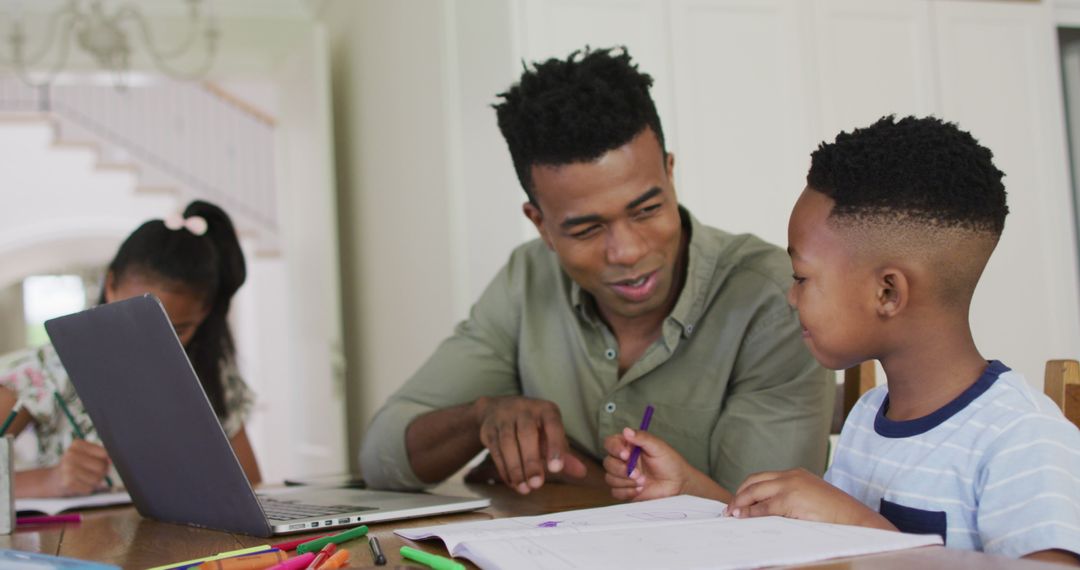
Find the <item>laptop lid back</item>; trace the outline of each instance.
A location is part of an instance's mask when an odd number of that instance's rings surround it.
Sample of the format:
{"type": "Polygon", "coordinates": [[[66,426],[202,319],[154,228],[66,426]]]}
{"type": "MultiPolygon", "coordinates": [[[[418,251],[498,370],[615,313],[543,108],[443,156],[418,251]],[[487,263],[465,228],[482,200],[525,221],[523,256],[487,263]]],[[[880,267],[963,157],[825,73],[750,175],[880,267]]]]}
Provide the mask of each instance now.
{"type": "Polygon", "coordinates": [[[140,514],[149,518],[259,536],[271,536],[271,528],[160,302],[150,294],[46,321],[45,326],[55,348],[140,514]]]}

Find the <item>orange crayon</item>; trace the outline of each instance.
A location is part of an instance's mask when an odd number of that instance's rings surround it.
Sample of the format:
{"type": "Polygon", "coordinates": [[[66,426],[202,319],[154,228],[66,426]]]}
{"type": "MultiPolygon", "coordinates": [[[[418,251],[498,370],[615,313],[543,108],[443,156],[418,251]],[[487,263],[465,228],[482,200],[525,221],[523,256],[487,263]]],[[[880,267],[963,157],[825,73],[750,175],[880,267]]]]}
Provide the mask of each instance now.
{"type": "Polygon", "coordinates": [[[324,562],[328,560],[337,548],[337,544],[333,543],[328,543],[318,552],[316,556],[306,568],[306,570],[315,570],[321,567],[324,562]]]}
{"type": "Polygon", "coordinates": [[[348,549],[340,549],[339,551],[329,558],[326,562],[319,566],[318,570],[336,570],[345,566],[349,562],[350,554],[348,549]]]}

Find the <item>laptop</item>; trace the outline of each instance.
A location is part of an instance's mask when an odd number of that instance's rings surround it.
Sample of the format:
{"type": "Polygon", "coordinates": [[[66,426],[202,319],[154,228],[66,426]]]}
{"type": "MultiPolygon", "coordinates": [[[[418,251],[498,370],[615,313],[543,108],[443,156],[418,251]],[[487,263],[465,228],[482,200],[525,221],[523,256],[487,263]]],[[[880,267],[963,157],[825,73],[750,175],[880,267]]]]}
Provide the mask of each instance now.
{"type": "Polygon", "coordinates": [[[290,488],[259,495],[253,491],[160,302],[150,294],[46,321],[45,325],[51,340],[133,501],[142,517],[263,537],[275,535],[479,509],[491,505],[488,499],[327,487],[290,488]]]}

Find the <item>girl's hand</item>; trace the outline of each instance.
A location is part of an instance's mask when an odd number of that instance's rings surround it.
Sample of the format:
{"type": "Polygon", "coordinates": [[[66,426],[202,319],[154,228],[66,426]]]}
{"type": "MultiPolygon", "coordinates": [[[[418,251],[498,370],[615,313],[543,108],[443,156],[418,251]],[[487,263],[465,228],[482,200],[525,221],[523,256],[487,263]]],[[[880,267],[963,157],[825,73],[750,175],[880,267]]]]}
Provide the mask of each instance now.
{"type": "Polygon", "coordinates": [[[76,438],[62,456],[60,463],[48,470],[48,488],[51,496],[68,496],[85,495],[105,488],[104,480],[108,472],[111,462],[103,446],[76,438]]]}

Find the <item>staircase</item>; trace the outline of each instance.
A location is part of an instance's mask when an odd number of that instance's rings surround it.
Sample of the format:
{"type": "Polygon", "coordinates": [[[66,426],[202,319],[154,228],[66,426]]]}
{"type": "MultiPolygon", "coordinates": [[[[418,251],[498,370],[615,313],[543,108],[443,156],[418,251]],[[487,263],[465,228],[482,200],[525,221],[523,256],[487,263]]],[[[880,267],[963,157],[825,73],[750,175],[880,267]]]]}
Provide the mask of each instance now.
{"type": "Polygon", "coordinates": [[[111,86],[87,84],[63,84],[34,88],[10,77],[0,77],[0,120],[45,121],[52,127],[54,145],[86,147],[95,152],[99,169],[131,171],[137,177],[137,192],[175,194],[181,204],[196,198],[218,203],[232,216],[239,232],[254,241],[260,255],[277,255],[279,249],[273,119],[250,108],[213,85],[185,83],[165,79],[119,91],[111,86]]]}

